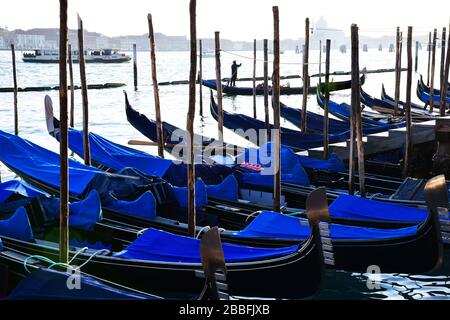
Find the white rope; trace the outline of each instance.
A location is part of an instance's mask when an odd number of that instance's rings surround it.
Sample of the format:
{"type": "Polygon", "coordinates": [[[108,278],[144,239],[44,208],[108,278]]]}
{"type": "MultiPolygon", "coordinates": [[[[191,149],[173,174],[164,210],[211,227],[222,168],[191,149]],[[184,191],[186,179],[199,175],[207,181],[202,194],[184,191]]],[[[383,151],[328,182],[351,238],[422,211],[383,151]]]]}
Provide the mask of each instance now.
{"type": "Polygon", "coordinates": [[[209,226],[204,226],[206,227],[201,228],[196,237],[196,239],[199,239],[202,233],[206,231],[208,231],[212,228],[209,226]]]}
{"type": "Polygon", "coordinates": [[[69,265],[72,264],[73,261],[77,258],[80,253],[81,255],[81,253],[86,251],[90,249],[87,247],[83,247],[85,248],[80,249],[72,258],[69,262],[69,265]]]}
{"type": "Polygon", "coordinates": [[[102,249],[102,250],[97,251],[92,254],[83,264],[75,268],[76,270],[80,270],[81,268],[85,266],[95,257],[100,254],[108,254],[112,252],[106,249],[102,249]]]}

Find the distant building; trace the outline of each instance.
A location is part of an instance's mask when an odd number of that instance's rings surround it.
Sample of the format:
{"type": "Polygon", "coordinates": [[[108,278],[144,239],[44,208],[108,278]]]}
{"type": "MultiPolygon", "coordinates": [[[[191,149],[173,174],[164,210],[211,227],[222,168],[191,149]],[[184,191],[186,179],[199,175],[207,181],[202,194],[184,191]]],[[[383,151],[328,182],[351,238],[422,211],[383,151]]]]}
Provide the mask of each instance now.
{"type": "Polygon", "coordinates": [[[45,45],[46,39],[44,35],[22,34],[17,34],[16,37],[16,48],[19,49],[29,50],[30,49],[40,49],[45,48],[45,45]]]}
{"type": "Polygon", "coordinates": [[[96,38],[96,48],[99,49],[103,49],[110,48],[111,46],[109,38],[103,36],[96,38]]]}
{"type": "Polygon", "coordinates": [[[0,36],[0,49],[2,49],[6,48],[6,43],[3,37],[4,36],[0,36]]]}

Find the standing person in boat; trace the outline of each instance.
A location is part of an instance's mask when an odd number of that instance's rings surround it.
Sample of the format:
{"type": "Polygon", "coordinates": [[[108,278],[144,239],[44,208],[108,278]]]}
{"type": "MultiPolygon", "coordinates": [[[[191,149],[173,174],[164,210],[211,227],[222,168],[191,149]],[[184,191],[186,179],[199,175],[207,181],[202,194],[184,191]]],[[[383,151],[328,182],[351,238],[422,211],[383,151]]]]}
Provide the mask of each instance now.
{"type": "Polygon", "coordinates": [[[238,72],[238,68],[242,66],[242,64],[237,65],[236,61],[233,61],[233,63],[231,67],[231,72],[232,74],[230,84],[231,87],[235,87],[236,86],[235,82],[236,83],[238,72]]]}

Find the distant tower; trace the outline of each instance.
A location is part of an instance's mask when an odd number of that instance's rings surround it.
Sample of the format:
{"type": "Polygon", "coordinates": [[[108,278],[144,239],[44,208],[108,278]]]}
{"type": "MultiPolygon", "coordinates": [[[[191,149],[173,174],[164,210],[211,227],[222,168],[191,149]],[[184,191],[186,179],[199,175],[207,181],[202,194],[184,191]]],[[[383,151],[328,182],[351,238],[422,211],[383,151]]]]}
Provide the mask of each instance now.
{"type": "Polygon", "coordinates": [[[389,51],[390,53],[395,52],[394,44],[390,44],[389,51]]]}
{"type": "Polygon", "coordinates": [[[347,50],[346,45],[341,45],[340,48],[340,52],[344,54],[348,51],[347,50]]]}
{"type": "Polygon", "coordinates": [[[368,46],[369,45],[365,44],[363,46],[363,52],[368,52],[368,46]]]}
{"type": "Polygon", "coordinates": [[[300,54],[300,50],[298,45],[297,44],[295,51],[296,54],[300,54]]]}
{"type": "Polygon", "coordinates": [[[382,43],[381,45],[380,43],[378,50],[381,52],[383,49],[382,43]]]}

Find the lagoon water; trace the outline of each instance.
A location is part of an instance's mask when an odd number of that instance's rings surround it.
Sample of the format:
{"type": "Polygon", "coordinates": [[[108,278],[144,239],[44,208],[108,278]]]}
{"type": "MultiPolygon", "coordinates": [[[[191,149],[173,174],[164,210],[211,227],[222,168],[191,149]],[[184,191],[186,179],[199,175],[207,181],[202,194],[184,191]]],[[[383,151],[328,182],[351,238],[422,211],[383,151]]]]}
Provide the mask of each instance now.
{"type": "MultiPolygon", "coordinates": [[[[87,64],[87,79],[89,84],[120,82],[127,84],[125,88],[89,91],[90,123],[90,130],[116,142],[126,145],[130,139],[144,140],[143,136],[127,123],[125,112],[123,90],[127,91],[132,105],[150,118],[154,118],[154,104],[151,80],[150,57],[149,52],[138,52],[139,90],[134,92],[132,63],[112,65],[87,64]]],[[[328,271],[324,288],[318,299],[444,299],[450,295],[450,270],[442,270],[435,276],[382,275],[378,278],[379,286],[368,285],[371,281],[367,275],[353,274],[342,272],[328,271]]],[[[48,94],[53,100],[56,114],[58,115],[58,91],[18,93],[20,136],[52,150],[59,151],[59,145],[47,133],[44,116],[44,97],[48,94]]],[[[160,95],[163,120],[185,129],[188,104],[188,85],[160,86],[160,95]]],[[[26,64],[21,61],[21,53],[17,52],[17,63],[18,83],[20,87],[39,86],[57,86],[59,81],[58,64],[26,64]]],[[[157,56],[158,82],[189,79],[189,52],[159,52],[157,56]]],[[[370,69],[394,68],[395,54],[391,53],[385,48],[381,53],[375,49],[360,53],[360,67],[370,69]]],[[[243,65],[239,70],[239,77],[251,77],[253,64],[251,59],[253,52],[222,53],[222,69],[223,77],[229,77],[231,62],[236,60],[243,65]]],[[[209,110],[209,90],[204,87],[204,117],[197,116],[195,120],[196,133],[217,138],[217,123],[211,116],[209,110]]],[[[0,93],[0,131],[14,132],[13,93],[0,93]]],[[[364,89],[374,96],[379,97],[383,82],[389,94],[394,93],[394,72],[393,73],[369,74],[364,89]]],[[[224,110],[252,115],[252,97],[224,97],[224,110]]],[[[281,56],[281,75],[301,74],[301,56],[291,52],[287,52],[281,56]]],[[[0,51],[0,87],[12,87],[11,55],[9,51],[0,51]]],[[[346,55],[334,50],[331,54],[331,71],[350,71],[350,49],[346,55]]],[[[215,79],[215,58],[204,58],[204,79],[215,79]]],[[[75,127],[81,128],[81,91],[75,91],[75,127]]],[[[428,52],[421,50],[419,58],[419,73],[415,75],[414,82],[420,73],[426,76],[428,52]]],[[[311,51],[310,75],[319,72],[319,51],[311,51]]],[[[301,107],[301,96],[282,96],[281,101],[289,106],[301,107]]],[[[244,145],[245,141],[225,128],[225,141],[244,145]]],[[[342,102],[350,102],[350,90],[333,94],[331,99],[342,102]]],[[[321,113],[313,94],[309,99],[308,110],[321,113]]],[[[258,96],[258,118],[264,119],[263,98],[258,96]]],[[[2,181],[14,178],[13,174],[1,165],[2,181]]],[[[263,76],[262,52],[258,52],[259,61],[257,75],[263,76]]],[[[79,84],[79,71],[77,63],[74,67],[75,84],[79,84]]],[[[406,73],[402,74],[402,98],[404,101],[406,73]]],[[[142,146],[141,150],[156,154],[156,148],[142,146]]],[[[301,86],[301,80],[289,80],[291,86],[301,86]]],[[[349,79],[349,75],[331,78],[338,81],[349,79]]],[[[238,86],[251,86],[251,82],[239,82],[238,86]]],[[[282,126],[295,128],[283,119],[282,126]]],[[[317,83],[317,78],[312,78],[312,84],[317,83]]],[[[437,66],[441,55],[437,55],[437,66]]],[[[414,93],[413,101],[418,102],[414,93]]],[[[406,56],[402,58],[405,64],[406,56]]]]}

